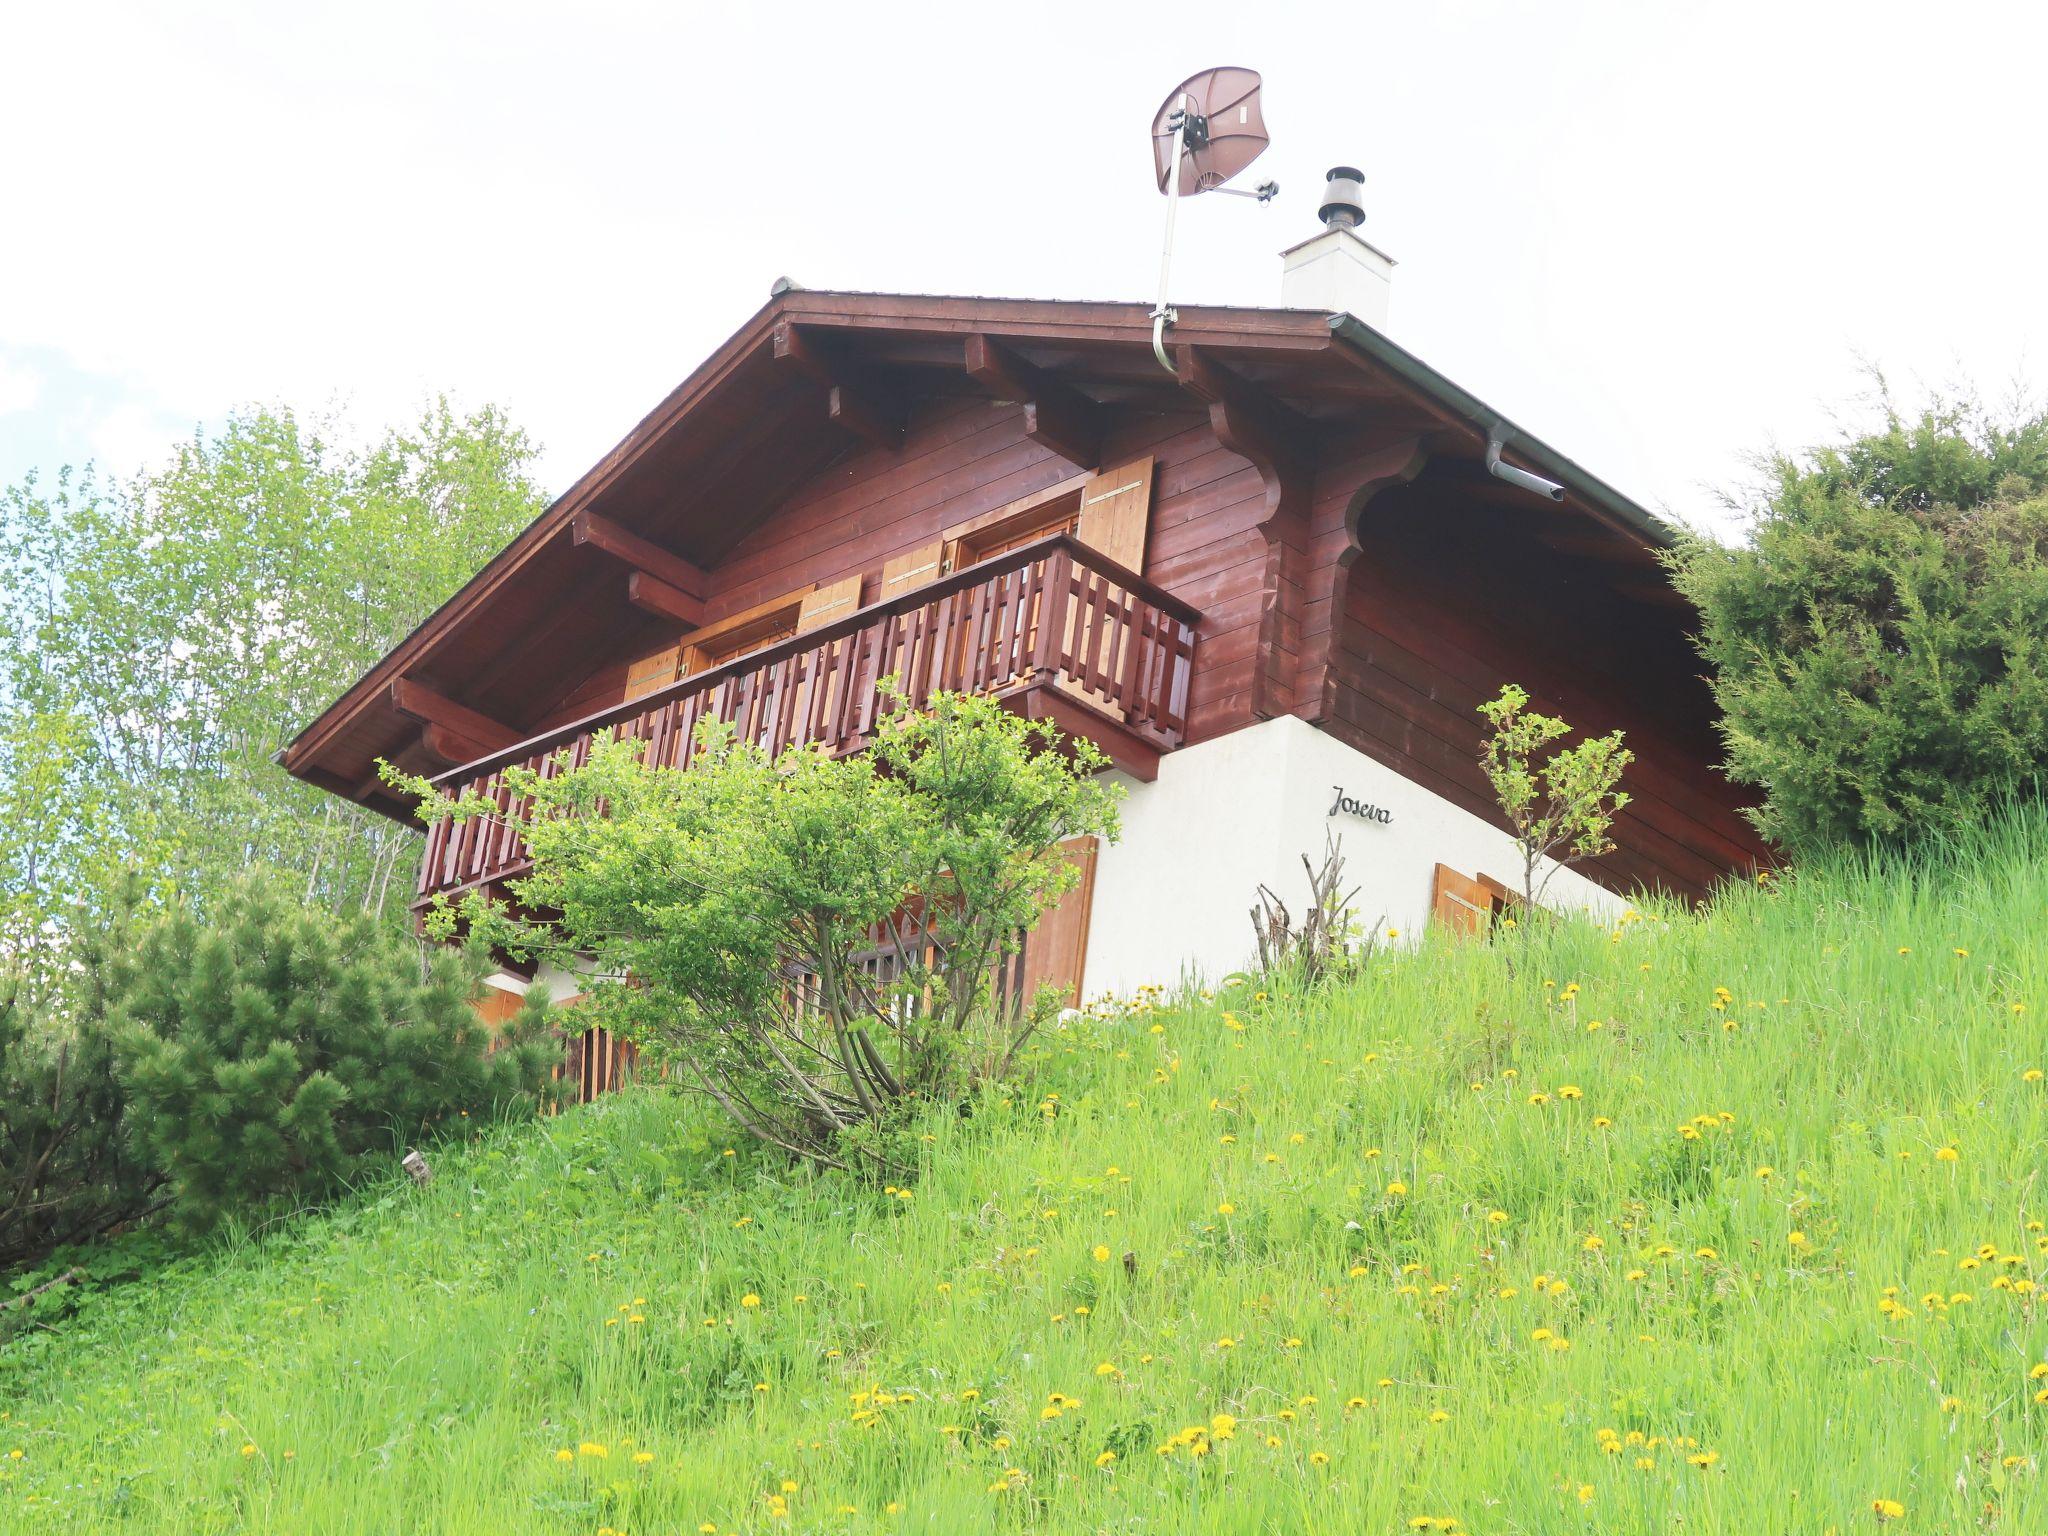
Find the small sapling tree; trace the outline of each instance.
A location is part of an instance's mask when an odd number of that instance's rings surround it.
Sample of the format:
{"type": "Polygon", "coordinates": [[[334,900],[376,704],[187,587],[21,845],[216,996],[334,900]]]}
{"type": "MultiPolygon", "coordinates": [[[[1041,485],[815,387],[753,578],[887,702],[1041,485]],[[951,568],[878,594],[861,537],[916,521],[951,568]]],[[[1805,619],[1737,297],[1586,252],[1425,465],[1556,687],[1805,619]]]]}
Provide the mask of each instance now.
{"type": "MultiPolygon", "coordinates": [[[[548,778],[516,768],[506,774],[513,795],[533,797],[525,832],[533,873],[513,883],[522,916],[474,897],[431,914],[430,933],[469,931],[526,958],[580,964],[598,974],[583,1007],[716,1102],[750,1135],[818,1165],[899,1171],[883,1144],[892,1105],[948,1093],[977,1071],[1000,1072],[1050,1005],[1012,998],[995,1008],[990,977],[1077,876],[1059,846],[1077,835],[1115,835],[1117,790],[1100,779],[1101,753],[983,698],[938,693],[918,712],[895,706],[878,726],[869,753],[837,759],[805,746],[771,757],[718,721],[704,723],[688,770],[647,767],[640,742],[598,742],[583,766],[548,778]]],[[[420,781],[397,779],[423,797],[423,816],[500,816],[494,800],[445,801],[420,781]]]]}
{"type": "Polygon", "coordinates": [[[1478,707],[1492,729],[1482,748],[1481,764],[1516,841],[1522,861],[1522,895],[1526,910],[1533,914],[1549,882],[1559,868],[1613,851],[1609,833],[1614,817],[1632,798],[1617,787],[1623,772],[1633,760],[1620,731],[1541,754],[1573,729],[1567,721],[1528,710],[1528,692],[1508,683],[1496,698],[1478,707]]]}

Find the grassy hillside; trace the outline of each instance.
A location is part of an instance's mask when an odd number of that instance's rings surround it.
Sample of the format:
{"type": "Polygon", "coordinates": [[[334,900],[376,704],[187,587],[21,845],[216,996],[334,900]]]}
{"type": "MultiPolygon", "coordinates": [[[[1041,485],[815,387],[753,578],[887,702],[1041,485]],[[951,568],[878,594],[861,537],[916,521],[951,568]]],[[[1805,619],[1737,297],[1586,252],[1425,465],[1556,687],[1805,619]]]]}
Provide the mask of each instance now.
{"type": "Polygon", "coordinates": [[[122,1290],[0,1352],[0,1528],[201,1532],[1267,1531],[1536,1533],[2048,1530],[2040,1463],[2048,1412],[2046,1193],[2048,826],[2038,821],[1935,869],[1828,872],[1776,891],[1737,891],[1703,920],[1669,912],[1486,947],[1427,945],[1340,992],[1303,1001],[1239,992],[1085,1025],[1048,1044],[1020,1084],[929,1122],[925,1173],[902,1194],[789,1175],[664,1096],[640,1093],[444,1155],[430,1190],[397,1187],[122,1290]]]}

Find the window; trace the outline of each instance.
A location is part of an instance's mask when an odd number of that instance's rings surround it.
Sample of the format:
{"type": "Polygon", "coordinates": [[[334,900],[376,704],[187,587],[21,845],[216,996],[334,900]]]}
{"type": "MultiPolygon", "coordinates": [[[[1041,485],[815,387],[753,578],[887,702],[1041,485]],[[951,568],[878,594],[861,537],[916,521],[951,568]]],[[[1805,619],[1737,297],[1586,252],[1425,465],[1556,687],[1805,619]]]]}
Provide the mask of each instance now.
{"type": "Polygon", "coordinates": [[[943,531],[944,567],[947,571],[959,570],[1058,532],[1072,532],[1076,526],[1085,477],[1077,477],[943,531]]]}
{"type": "Polygon", "coordinates": [[[1065,481],[976,518],[942,531],[943,570],[958,570],[1055,533],[1068,532],[1136,574],[1142,574],[1155,462],[1146,457],[1065,481]]]}
{"type": "Polygon", "coordinates": [[[791,593],[689,633],[683,647],[682,675],[689,677],[796,634],[803,605],[803,594],[791,593]]]}

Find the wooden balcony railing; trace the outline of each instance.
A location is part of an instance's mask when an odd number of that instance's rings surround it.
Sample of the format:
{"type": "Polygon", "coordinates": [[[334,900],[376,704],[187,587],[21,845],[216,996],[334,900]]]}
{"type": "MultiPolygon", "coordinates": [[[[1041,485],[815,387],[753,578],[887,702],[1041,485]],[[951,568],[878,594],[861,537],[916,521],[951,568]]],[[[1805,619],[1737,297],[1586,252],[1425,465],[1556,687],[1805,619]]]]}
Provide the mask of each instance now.
{"type": "Polygon", "coordinates": [[[1045,703],[1066,727],[1124,741],[1153,754],[1174,749],[1183,740],[1198,612],[1066,534],[1058,533],[458,768],[434,780],[450,796],[473,790],[500,806],[500,817],[434,823],[428,834],[415,903],[515,877],[530,868],[520,829],[531,800],[511,794],[503,772],[517,763],[547,776],[583,763],[593,741],[610,735],[645,742],[644,762],[686,770],[695,751],[697,725],[707,717],[736,724],[741,737],[775,753],[796,744],[820,743],[837,754],[863,750],[885,705],[878,683],[893,676],[913,708],[938,690],[1013,696],[1026,706],[1045,703]]]}

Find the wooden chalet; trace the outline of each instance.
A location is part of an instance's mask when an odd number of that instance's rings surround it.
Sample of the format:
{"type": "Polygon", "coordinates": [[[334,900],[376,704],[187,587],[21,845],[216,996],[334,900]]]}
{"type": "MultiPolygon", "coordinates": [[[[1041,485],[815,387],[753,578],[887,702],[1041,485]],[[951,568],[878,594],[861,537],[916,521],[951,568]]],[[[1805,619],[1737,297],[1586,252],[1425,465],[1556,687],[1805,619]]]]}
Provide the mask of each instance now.
{"type": "MultiPolygon", "coordinates": [[[[644,739],[651,760],[687,770],[695,721],[715,714],[771,748],[802,741],[859,751],[875,721],[877,679],[896,673],[912,690],[983,689],[1098,742],[1132,785],[1119,844],[1076,851],[1090,877],[1034,941],[1030,970],[1082,997],[1237,968],[1252,949],[1245,913],[1257,883],[1299,887],[1300,857],[1339,832],[1368,917],[1416,930],[1431,913],[1466,923],[1496,904],[1517,864],[1477,765],[1481,703],[1511,680],[1588,732],[1624,728],[1636,757],[1612,855],[1558,878],[1558,898],[1600,906],[1647,887],[1694,897],[1764,853],[1716,759],[1713,705],[1687,634],[1694,618],[1655,558],[1673,533],[1644,510],[1443,377],[1354,314],[1321,308],[1182,308],[1168,335],[1171,373],[1155,357],[1146,305],[805,291],[786,284],[574,486],[284,749],[281,763],[298,777],[397,819],[413,815],[377,778],[378,758],[504,797],[502,770],[578,753],[603,732],[644,739]],[[1489,449],[1523,482],[1489,472],[1489,449]]],[[[517,831],[476,822],[425,836],[417,899],[500,885],[525,868],[517,831]]]]}

